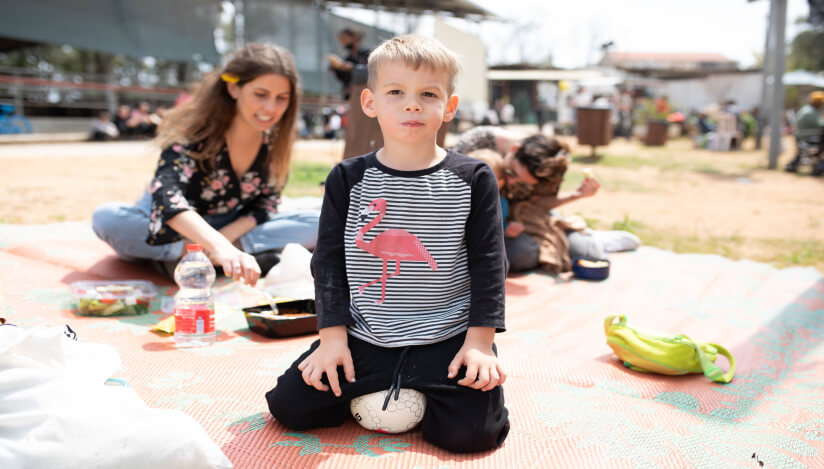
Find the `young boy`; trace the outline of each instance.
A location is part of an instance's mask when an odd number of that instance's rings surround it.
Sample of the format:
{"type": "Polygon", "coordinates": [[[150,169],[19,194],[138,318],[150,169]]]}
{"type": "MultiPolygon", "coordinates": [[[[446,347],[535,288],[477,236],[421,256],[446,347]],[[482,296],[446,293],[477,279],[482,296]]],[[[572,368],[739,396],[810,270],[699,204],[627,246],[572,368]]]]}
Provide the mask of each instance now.
{"type": "Polygon", "coordinates": [[[341,425],[349,416],[349,402],[354,397],[391,388],[415,388],[427,396],[427,408],[420,427],[425,440],[453,452],[487,451],[501,445],[510,429],[501,386],[506,379],[493,342],[496,331],[504,331],[504,254],[501,217],[495,176],[488,166],[479,161],[436,146],[437,130],[456,115],[458,99],[453,93],[458,64],[453,54],[435,39],[410,34],[385,41],[368,57],[369,82],[361,97],[362,111],[378,120],[384,139],[383,149],[339,163],[327,178],[317,246],[312,259],[320,337],[278,380],[277,386],[266,395],[271,414],[285,426],[297,430],[341,425]]]}

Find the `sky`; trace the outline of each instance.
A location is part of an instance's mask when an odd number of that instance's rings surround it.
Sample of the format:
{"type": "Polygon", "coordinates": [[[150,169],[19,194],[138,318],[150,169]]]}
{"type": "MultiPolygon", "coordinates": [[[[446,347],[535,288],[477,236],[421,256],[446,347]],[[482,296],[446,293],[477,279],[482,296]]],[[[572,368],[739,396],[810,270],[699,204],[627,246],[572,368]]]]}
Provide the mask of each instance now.
{"type": "MultiPolygon", "coordinates": [[[[584,67],[598,62],[601,57],[600,45],[613,40],[612,52],[715,52],[736,61],[744,68],[755,65],[764,50],[766,29],[770,0],[722,0],[584,0],[562,1],[530,0],[471,0],[476,4],[501,17],[506,21],[487,21],[477,24],[461,20],[450,20],[451,24],[481,37],[487,47],[488,63],[493,64],[525,62],[546,63],[551,56],[552,65],[563,68],[584,67]]],[[[386,13],[380,14],[344,8],[343,14],[372,25],[377,18],[378,26],[405,33],[406,21],[386,13]]],[[[788,43],[803,26],[795,24],[797,18],[808,15],[808,0],[788,0],[786,38],[788,43]]],[[[423,29],[428,21],[424,18],[417,23],[423,29]]]]}

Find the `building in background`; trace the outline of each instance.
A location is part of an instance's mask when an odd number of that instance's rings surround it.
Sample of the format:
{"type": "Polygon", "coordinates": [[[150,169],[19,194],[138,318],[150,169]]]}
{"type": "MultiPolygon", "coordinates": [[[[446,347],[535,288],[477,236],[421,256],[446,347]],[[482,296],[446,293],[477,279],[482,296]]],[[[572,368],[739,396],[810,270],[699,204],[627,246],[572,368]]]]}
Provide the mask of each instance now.
{"type": "MultiPolygon", "coordinates": [[[[380,12],[395,12],[409,19],[440,14],[478,19],[490,14],[467,0],[424,0],[412,2],[391,0],[337,1],[277,0],[143,0],[136,2],[101,0],[81,0],[69,2],[55,2],[51,0],[28,0],[4,6],[0,19],[0,55],[8,56],[22,50],[17,64],[7,67],[0,66],[0,104],[14,108],[14,112],[31,116],[61,117],[65,124],[68,116],[76,116],[77,123],[59,129],[67,132],[74,125],[86,128],[88,118],[105,109],[113,115],[119,105],[148,101],[154,106],[171,106],[203,74],[219,64],[221,57],[244,43],[254,41],[274,42],[293,51],[302,81],[305,107],[314,112],[323,107],[340,105],[340,85],[328,69],[328,53],[342,54],[336,39],[337,32],[346,26],[364,32],[363,46],[374,46],[396,33],[334,14],[332,10],[343,4],[372,10],[374,20],[380,12]],[[41,53],[45,45],[62,47],[95,57],[90,63],[101,62],[90,71],[70,72],[51,66],[41,53]],[[153,66],[163,63],[162,69],[153,66]]],[[[485,63],[475,44],[466,51],[485,63]]],[[[34,122],[34,132],[53,130],[34,122]]],[[[448,37],[459,37],[459,31],[444,33],[448,37]]],[[[477,84],[469,94],[478,95],[477,84]]]]}

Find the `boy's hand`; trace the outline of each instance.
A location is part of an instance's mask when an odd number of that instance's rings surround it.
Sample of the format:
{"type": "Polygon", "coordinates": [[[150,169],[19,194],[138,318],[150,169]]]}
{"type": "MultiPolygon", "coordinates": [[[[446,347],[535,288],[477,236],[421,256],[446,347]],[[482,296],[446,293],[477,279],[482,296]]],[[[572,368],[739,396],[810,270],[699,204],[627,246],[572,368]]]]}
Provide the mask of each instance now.
{"type": "Polygon", "coordinates": [[[346,326],[338,326],[329,328],[321,329],[321,333],[325,331],[333,334],[321,334],[321,340],[318,348],[298,365],[298,369],[302,372],[302,376],[305,383],[321,391],[327,391],[331,388],[336,397],[341,397],[341,392],[337,370],[338,365],[342,365],[347,382],[355,382],[355,374],[353,362],[346,338],[346,326]],[[323,384],[321,380],[325,372],[330,386],[323,384]],[[328,329],[338,329],[342,328],[343,336],[342,340],[338,331],[328,331],[328,329]],[[324,335],[332,335],[327,337],[324,335]]]}
{"type": "Polygon", "coordinates": [[[465,378],[459,380],[458,384],[487,392],[506,381],[506,375],[492,349],[492,339],[488,340],[484,337],[476,337],[476,334],[472,334],[473,329],[491,330],[491,334],[486,332],[482,334],[494,337],[494,328],[479,328],[471,327],[468,332],[466,340],[448,367],[448,378],[454,378],[462,365],[466,366],[466,373],[465,378]]]}
{"type": "Polygon", "coordinates": [[[513,221],[508,224],[504,233],[505,237],[513,238],[518,236],[524,231],[524,227],[522,223],[515,221],[513,221]]]}

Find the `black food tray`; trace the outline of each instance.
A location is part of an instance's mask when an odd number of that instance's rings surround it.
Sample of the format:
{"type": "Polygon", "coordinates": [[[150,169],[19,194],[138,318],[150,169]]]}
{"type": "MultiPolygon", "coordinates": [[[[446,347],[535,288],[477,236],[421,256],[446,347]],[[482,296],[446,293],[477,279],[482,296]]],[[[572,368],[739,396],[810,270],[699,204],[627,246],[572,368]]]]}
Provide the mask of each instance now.
{"type": "Polygon", "coordinates": [[[275,338],[302,335],[317,332],[317,315],[315,309],[315,301],[311,299],[277,302],[279,315],[268,317],[262,317],[253,313],[264,313],[271,312],[271,305],[261,305],[243,308],[245,317],[250,330],[262,335],[275,338]],[[293,316],[289,314],[300,314],[302,313],[307,315],[293,316]]]}

